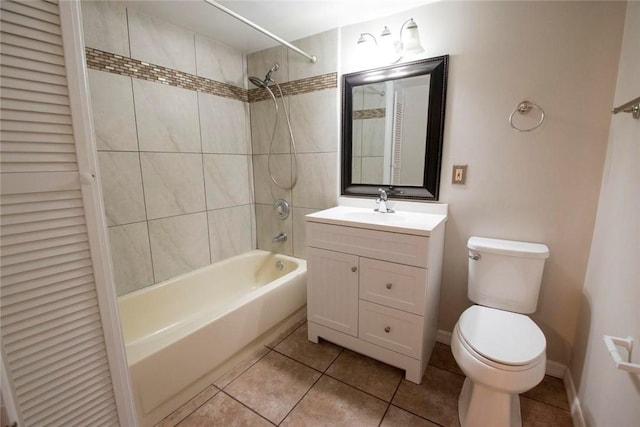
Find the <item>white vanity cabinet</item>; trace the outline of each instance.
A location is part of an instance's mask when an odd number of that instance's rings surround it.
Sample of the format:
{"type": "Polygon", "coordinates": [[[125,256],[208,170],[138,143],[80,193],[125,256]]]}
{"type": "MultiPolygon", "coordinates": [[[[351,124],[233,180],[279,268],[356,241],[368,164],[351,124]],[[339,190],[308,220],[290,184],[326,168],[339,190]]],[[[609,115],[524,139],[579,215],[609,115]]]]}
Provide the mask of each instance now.
{"type": "Polygon", "coordinates": [[[315,343],[321,338],[405,370],[407,380],[420,383],[434,344],[437,326],[445,215],[399,213],[395,214],[372,214],[363,209],[338,207],[306,216],[307,238],[307,266],[308,338],[315,343]]]}

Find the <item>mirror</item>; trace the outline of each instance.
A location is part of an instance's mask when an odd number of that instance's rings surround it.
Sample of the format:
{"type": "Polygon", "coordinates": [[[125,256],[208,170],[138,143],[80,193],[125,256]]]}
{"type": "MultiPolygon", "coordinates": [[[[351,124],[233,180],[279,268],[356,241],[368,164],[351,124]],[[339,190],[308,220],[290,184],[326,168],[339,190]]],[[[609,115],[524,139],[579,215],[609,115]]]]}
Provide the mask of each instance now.
{"type": "Polygon", "coordinates": [[[379,188],[385,188],[390,197],[410,199],[438,200],[440,170],[442,151],[448,56],[443,56],[387,67],[343,75],[342,130],[342,196],[376,196],[379,188]]]}

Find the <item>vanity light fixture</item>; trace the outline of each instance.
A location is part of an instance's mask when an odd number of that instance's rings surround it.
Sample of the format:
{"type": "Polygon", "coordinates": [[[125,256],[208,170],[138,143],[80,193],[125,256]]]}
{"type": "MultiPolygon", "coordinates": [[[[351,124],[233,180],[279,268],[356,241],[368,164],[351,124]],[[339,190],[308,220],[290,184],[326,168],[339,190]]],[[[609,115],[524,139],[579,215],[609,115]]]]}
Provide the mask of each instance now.
{"type": "Polygon", "coordinates": [[[392,34],[387,25],[384,27],[379,37],[380,43],[372,33],[362,33],[357,41],[358,45],[370,51],[376,50],[384,56],[390,58],[389,62],[396,63],[400,61],[404,55],[415,55],[425,51],[420,42],[418,27],[413,18],[410,18],[403,23],[400,30],[400,36],[399,40],[393,40],[392,34]]]}

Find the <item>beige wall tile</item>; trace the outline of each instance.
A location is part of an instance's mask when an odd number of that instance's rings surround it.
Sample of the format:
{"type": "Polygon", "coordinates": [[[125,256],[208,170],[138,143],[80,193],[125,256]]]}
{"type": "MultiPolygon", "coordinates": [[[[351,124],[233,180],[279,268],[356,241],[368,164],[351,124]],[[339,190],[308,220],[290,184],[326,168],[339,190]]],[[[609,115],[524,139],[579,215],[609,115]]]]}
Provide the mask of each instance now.
{"type": "Polygon", "coordinates": [[[188,215],[181,215],[157,220],[149,221],[149,229],[154,273],[156,281],[162,281],[210,264],[209,243],[209,237],[207,231],[207,219],[206,212],[188,215]]]}
{"type": "Polygon", "coordinates": [[[132,78],[90,69],[88,70],[93,120],[95,131],[97,150],[138,151],[138,144],[133,97],[132,78]]]}
{"type": "Polygon", "coordinates": [[[129,42],[126,7],[122,1],[81,1],[81,7],[84,37],[86,46],[125,56],[129,56],[129,42]]]}
{"type": "Polygon", "coordinates": [[[142,178],[139,155],[137,152],[107,152],[98,152],[98,157],[107,224],[111,226],[146,220],[145,202],[143,194],[142,178]]]}
{"type": "Polygon", "coordinates": [[[145,197],[148,218],[153,219],[202,211],[206,209],[203,171],[201,154],[171,153],[140,153],[141,158],[145,197]]]}
{"type": "Polygon", "coordinates": [[[109,228],[109,239],[111,251],[111,256],[114,267],[114,278],[118,295],[122,295],[144,287],[154,283],[153,268],[151,258],[151,254],[148,231],[146,222],[138,222],[136,223],[112,227],[109,228]]]}

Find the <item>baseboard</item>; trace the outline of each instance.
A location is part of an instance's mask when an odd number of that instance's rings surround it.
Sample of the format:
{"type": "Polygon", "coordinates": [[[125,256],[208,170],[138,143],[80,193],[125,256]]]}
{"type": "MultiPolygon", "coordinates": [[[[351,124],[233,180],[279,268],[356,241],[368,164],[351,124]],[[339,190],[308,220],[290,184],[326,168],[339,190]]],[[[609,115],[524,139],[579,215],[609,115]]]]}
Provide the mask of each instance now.
{"type": "MultiPolygon", "coordinates": [[[[568,371],[565,365],[561,363],[550,360],[547,360],[546,365],[546,373],[547,375],[561,379],[565,378],[568,371]]],[[[437,330],[436,337],[436,341],[443,344],[451,346],[452,333],[447,331],[441,330],[437,330]]]]}
{"type": "Polygon", "coordinates": [[[574,426],[575,427],[586,427],[586,425],[578,395],[572,377],[570,369],[566,369],[563,379],[570,407],[570,410],[574,426]]]}
{"type": "Polygon", "coordinates": [[[567,371],[567,367],[563,364],[552,360],[547,360],[546,365],[546,374],[555,378],[564,379],[567,371]]]}
{"type": "Polygon", "coordinates": [[[451,346],[451,343],[452,334],[453,333],[442,330],[437,330],[436,337],[436,342],[451,346]]]}

